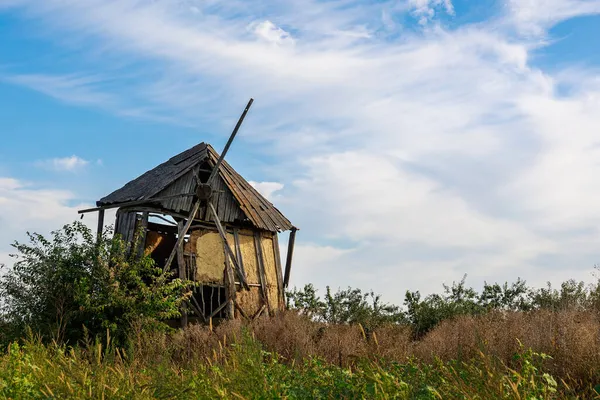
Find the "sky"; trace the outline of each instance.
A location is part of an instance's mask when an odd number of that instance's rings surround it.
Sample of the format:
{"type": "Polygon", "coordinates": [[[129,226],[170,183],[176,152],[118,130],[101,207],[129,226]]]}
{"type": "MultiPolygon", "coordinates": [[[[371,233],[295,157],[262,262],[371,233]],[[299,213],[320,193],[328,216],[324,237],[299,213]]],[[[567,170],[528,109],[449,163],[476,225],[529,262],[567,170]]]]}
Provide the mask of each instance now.
{"type": "MultiPolygon", "coordinates": [[[[46,233],[78,218],[77,210],[94,205],[95,201],[174,155],[204,140],[221,150],[249,97],[256,99],[226,159],[275,204],[299,229],[290,284],[299,287],[311,281],[319,289],[355,287],[380,293],[387,302],[402,303],[406,289],[434,293],[467,274],[467,283],[478,288],[485,282],[513,282],[519,277],[534,287],[571,279],[592,282],[595,263],[600,263],[600,45],[600,0],[293,0],[283,1],[255,0],[218,2],[214,0],[0,0],[0,263],[10,264],[11,242],[24,239],[26,231],[46,233]]],[[[90,213],[83,220],[94,227],[96,216],[90,213]]],[[[286,234],[280,238],[285,255],[286,234]]]]}

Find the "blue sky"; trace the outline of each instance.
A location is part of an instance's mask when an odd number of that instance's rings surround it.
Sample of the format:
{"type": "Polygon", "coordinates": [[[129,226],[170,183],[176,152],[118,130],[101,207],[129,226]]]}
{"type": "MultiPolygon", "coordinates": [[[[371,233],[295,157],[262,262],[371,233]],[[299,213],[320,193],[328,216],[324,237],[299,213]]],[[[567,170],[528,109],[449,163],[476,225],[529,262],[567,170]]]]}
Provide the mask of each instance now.
{"type": "MultiPolygon", "coordinates": [[[[600,190],[600,41],[600,0],[516,0],[498,1],[404,0],[400,1],[314,0],[293,1],[125,0],[114,2],[95,0],[0,0],[0,262],[9,263],[10,241],[23,238],[25,231],[47,232],[77,218],[77,211],[171,156],[203,140],[221,149],[248,98],[255,97],[254,105],[228,157],[231,164],[266,195],[300,228],[292,284],[314,283],[319,287],[358,287],[381,292],[386,300],[401,303],[405,289],[433,292],[467,274],[470,285],[523,278],[535,286],[572,278],[591,281],[594,263],[600,263],[600,208],[597,201],[600,190]]],[[[96,223],[90,214],[84,221],[96,223]]]]}

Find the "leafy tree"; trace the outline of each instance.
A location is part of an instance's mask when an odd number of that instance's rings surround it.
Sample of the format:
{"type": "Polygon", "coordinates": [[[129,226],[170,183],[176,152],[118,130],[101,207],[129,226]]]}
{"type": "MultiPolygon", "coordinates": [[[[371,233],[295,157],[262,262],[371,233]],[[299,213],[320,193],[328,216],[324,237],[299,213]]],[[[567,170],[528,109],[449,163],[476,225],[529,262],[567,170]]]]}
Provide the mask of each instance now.
{"type": "Polygon", "coordinates": [[[512,283],[510,287],[506,281],[502,286],[497,283],[492,284],[484,283],[483,291],[479,296],[479,304],[489,310],[496,310],[525,311],[531,308],[531,304],[528,300],[527,296],[529,292],[526,282],[518,278],[516,282],[512,283]]]}
{"type": "Polygon", "coordinates": [[[93,337],[108,333],[116,340],[122,342],[126,340],[128,329],[132,323],[142,321],[146,329],[163,329],[167,327],[163,319],[179,316],[179,305],[189,294],[182,290],[190,284],[173,278],[156,266],[149,256],[138,256],[133,252],[129,255],[125,244],[119,237],[109,238],[109,231],[97,239],[86,225],[76,222],[51,233],[51,240],[37,233],[29,234],[30,244],[14,242],[16,262],[0,276],[0,318],[9,328],[8,339],[16,339],[23,336],[27,326],[47,340],[52,338],[62,342],[72,342],[82,339],[85,328],[93,337]]]}
{"type": "Polygon", "coordinates": [[[316,290],[312,284],[308,284],[301,290],[294,290],[287,293],[288,307],[295,309],[313,319],[332,324],[361,324],[365,329],[370,330],[385,323],[396,323],[404,321],[404,314],[398,306],[382,302],[381,297],[372,291],[364,293],[359,289],[353,289],[339,290],[333,295],[329,286],[326,289],[325,299],[323,300],[316,294],[316,290]]]}
{"type": "Polygon", "coordinates": [[[420,338],[432,329],[443,320],[453,318],[460,315],[476,315],[484,313],[487,310],[480,304],[478,294],[473,288],[467,287],[465,283],[466,279],[466,274],[458,283],[453,282],[452,286],[443,285],[444,289],[444,295],[434,294],[430,295],[421,300],[421,295],[418,291],[414,292],[407,291],[405,297],[404,304],[407,309],[408,322],[412,325],[415,338],[420,338]]]}

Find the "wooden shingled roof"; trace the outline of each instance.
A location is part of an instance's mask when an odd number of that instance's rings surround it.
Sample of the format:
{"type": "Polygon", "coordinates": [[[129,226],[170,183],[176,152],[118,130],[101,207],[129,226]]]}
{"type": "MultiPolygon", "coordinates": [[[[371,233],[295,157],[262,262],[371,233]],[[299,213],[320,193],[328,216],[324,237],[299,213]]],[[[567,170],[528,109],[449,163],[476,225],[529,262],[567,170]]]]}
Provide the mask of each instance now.
{"type": "MultiPolygon", "coordinates": [[[[99,207],[131,202],[142,202],[147,199],[149,203],[154,199],[158,199],[166,193],[190,193],[194,191],[192,175],[192,169],[207,162],[211,165],[215,165],[220,155],[209,144],[201,143],[175,156],[135,179],[129,182],[119,189],[97,201],[99,207]]],[[[218,205],[228,203],[227,199],[215,202],[219,217],[225,222],[236,222],[242,214],[248,221],[257,228],[274,232],[292,229],[293,225],[279,210],[253,187],[224,160],[218,173],[221,180],[218,186],[224,186],[226,190],[222,197],[230,197],[229,202],[238,206],[238,210],[220,210],[218,205]]],[[[167,209],[179,209],[174,211],[190,211],[192,200],[191,196],[187,196],[176,202],[172,200],[162,202],[163,207],[167,209]]]]}

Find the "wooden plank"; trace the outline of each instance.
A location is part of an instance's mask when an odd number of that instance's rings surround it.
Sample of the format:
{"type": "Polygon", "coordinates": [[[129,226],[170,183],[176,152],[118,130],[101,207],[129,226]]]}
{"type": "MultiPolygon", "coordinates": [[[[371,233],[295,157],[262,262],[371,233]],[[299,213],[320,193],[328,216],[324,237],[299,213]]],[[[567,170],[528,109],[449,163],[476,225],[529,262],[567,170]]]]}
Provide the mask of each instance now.
{"type": "Polygon", "coordinates": [[[209,320],[211,319],[217,314],[224,308],[229,305],[229,301],[227,300],[218,307],[210,314],[209,319],[209,320]]]}
{"type": "Polygon", "coordinates": [[[233,229],[234,242],[236,254],[237,259],[239,268],[245,279],[247,282],[247,276],[244,267],[239,238],[239,228],[235,227],[233,229]]]}
{"type": "Polygon", "coordinates": [[[254,320],[258,318],[262,314],[265,309],[266,308],[264,304],[263,304],[261,308],[252,316],[252,320],[254,320]]]}
{"type": "Polygon", "coordinates": [[[225,246],[225,250],[228,255],[234,263],[236,273],[241,282],[246,286],[246,281],[245,277],[241,272],[237,259],[231,249],[227,240],[226,234],[219,219],[216,211],[212,202],[208,202],[208,206],[212,214],[215,219],[215,223],[221,237],[225,246]]]}
{"type": "Polygon", "coordinates": [[[104,224],[105,210],[99,210],[98,215],[97,235],[97,237],[99,240],[102,236],[104,229],[104,224]]]}
{"type": "Polygon", "coordinates": [[[289,282],[291,270],[293,253],[296,234],[297,229],[293,227],[290,233],[288,245],[288,249],[286,263],[284,281],[284,287],[287,288],[289,282]]]}
{"type": "Polygon", "coordinates": [[[271,312],[271,308],[270,304],[266,285],[267,283],[264,266],[264,261],[262,249],[262,245],[260,236],[260,232],[255,232],[254,236],[255,250],[259,272],[259,276],[264,303],[268,308],[269,312],[271,312]]]}
{"type": "MultiPolygon", "coordinates": [[[[183,234],[178,236],[177,242],[174,248],[168,258],[163,269],[165,272],[169,269],[177,251],[177,249],[184,239],[184,237],[189,229],[193,221],[193,217],[189,217],[185,225],[183,230],[183,234]]],[[[195,204],[190,215],[191,216],[195,215],[200,205],[199,199],[195,204]]]]}
{"type": "Polygon", "coordinates": [[[235,303],[235,307],[238,311],[240,315],[247,320],[250,320],[246,313],[244,311],[239,305],[236,301],[235,303]]]}
{"type": "Polygon", "coordinates": [[[281,261],[280,251],[279,247],[278,234],[275,232],[272,237],[276,272],[277,276],[277,280],[279,299],[279,309],[282,310],[285,308],[285,293],[283,285],[283,275],[281,261]]]}
{"type": "Polygon", "coordinates": [[[207,181],[209,184],[214,179],[216,174],[217,174],[221,164],[241,125],[245,117],[253,102],[253,99],[251,98],[239,119],[223,150],[212,171],[207,181]]]}
{"type": "Polygon", "coordinates": [[[228,303],[226,313],[229,319],[234,319],[234,306],[236,294],[235,281],[233,270],[230,261],[229,254],[226,249],[227,243],[223,243],[224,258],[225,260],[225,280],[224,278],[227,294],[227,301],[228,303]]]}
{"type": "MultiPolygon", "coordinates": [[[[178,244],[176,251],[177,251],[178,273],[178,277],[183,280],[186,279],[185,262],[183,251],[183,246],[184,242],[182,240],[177,242],[178,244]]],[[[181,308],[181,326],[186,328],[187,324],[187,306],[184,301],[181,308]]],[[[182,220],[178,222],[178,235],[181,237],[185,236],[184,230],[185,226],[182,220]]]]}
{"type": "Polygon", "coordinates": [[[149,212],[143,212],[142,214],[142,218],[140,222],[141,224],[141,228],[140,232],[135,232],[140,234],[137,245],[138,247],[137,252],[137,256],[139,257],[143,256],[145,248],[147,230],[148,228],[148,224],[149,212]]]}
{"type": "Polygon", "coordinates": [[[143,200],[125,202],[112,204],[98,207],[80,210],[77,212],[80,214],[115,208],[124,207],[128,207],[138,205],[143,205],[149,203],[155,203],[163,201],[167,199],[183,196],[195,196],[195,193],[183,193],[181,194],[172,195],[160,198],[151,198],[143,200]]]}

